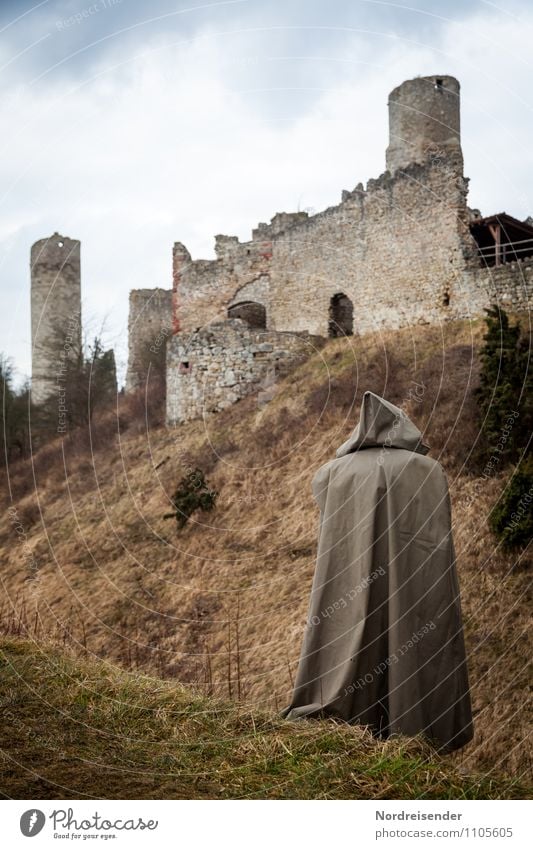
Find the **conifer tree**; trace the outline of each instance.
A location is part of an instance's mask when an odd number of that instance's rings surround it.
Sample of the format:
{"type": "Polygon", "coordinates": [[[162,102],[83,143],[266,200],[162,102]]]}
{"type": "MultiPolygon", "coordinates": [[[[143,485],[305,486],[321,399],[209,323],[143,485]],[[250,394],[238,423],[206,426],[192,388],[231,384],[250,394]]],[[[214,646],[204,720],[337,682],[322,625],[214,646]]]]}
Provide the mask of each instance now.
{"type": "Polygon", "coordinates": [[[511,462],[516,462],[521,455],[530,430],[531,408],[531,394],[528,390],[531,386],[531,367],[529,363],[529,343],[523,338],[519,323],[511,324],[505,311],[494,304],[486,312],[487,331],[483,337],[485,344],[480,354],[481,360],[480,384],[477,393],[480,415],[479,459],[481,463],[496,454],[501,468],[511,462]],[[512,420],[512,428],[506,429],[505,423],[512,420]]]}

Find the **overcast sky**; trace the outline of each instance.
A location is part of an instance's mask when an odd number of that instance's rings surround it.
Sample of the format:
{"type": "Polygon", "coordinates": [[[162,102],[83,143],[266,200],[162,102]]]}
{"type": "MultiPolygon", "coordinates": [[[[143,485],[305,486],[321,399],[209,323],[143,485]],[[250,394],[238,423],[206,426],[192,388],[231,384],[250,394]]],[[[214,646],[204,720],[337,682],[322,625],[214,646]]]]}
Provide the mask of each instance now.
{"type": "Polygon", "coordinates": [[[529,0],[510,2],[412,0],[404,4],[371,0],[232,0],[199,4],[189,0],[0,0],[0,106],[3,132],[1,137],[0,276],[2,291],[0,351],[13,358],[20,376],[30,373],[30,296],[29,255],[31,243],[56,231],[82,241],[82,295],[85,320],[95,328],[106,322],[106,340],[116,348],[122,373],[125,367],[128,291],[133,288],[170,287],[172,242],[182,240],[195,258],[213,258],[214,233],[225,233],[247,239],[258,221],[268,221],[277,211],[318,210],[339,201],[341,192],[382,173],[387,139],[387,95],[402,80],[428,74],[453,74],[461,83],[462,137],[466,175],[471,178],[469,204],[487,214],[504,211],[522,219],[533,213],[532,82],[533,5],[529,0]]]}

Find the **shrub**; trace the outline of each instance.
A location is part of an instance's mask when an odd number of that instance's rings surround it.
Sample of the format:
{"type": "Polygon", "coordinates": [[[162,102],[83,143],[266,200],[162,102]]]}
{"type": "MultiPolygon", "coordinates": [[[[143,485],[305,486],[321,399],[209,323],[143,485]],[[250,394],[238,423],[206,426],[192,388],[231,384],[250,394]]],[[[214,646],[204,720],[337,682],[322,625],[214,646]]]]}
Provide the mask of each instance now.
{"type": "Polygon", "coordinates": [[[165,514],[163,518],[176,518],[178,529],[183,528],[192,514],[198,510],[210,511],[214,507],[218,493],[210,488],[205,480],[204,472],[200,468],[195,468],[185,475],[180,481],[171,501],[174,508],[173,512],[165,514]]]}

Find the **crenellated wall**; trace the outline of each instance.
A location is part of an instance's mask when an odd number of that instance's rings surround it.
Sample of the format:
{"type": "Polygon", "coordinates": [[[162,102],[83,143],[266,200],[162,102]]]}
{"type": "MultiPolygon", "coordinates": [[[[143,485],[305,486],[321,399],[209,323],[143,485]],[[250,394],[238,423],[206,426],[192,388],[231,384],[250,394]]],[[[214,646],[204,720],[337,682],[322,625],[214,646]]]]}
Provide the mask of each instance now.
{"type": "Polygon", "coordinates": [[[391,92],[389,99],[389,144],[386,155],[387,169],[381,176],[342,194],[341,202],[317,214],[277,213],[269,224],[261,223],[252,232],[252,240],[242,243],[233,236],[216,236],[216,260],[193,260],[183,244],[175,243],[173,257],[173,329],[177,336],[170,340],[167,382],[169,423],[201,415],[203,409],[220,409],[253,389],[257,382],[247,342],[243,338],[262,323],[270,333],[306,333],[322,337],[344,332],[355,333],[476,316],[495,301],[515,311],[530,308],[533,259],[490,269],[481,267],[477,246],[470,231],[471,212],[467,205],[468,180],[464,178],[460,134],[459,82],[452,77],[435,75],[406,81],[391,92]],[[193,374],[182,369],[187,345],[198,360],[193,374]],[[204,390],[204,371],[215,375],[212,399],[204,390]],[[228,312],[248,320],[248,330],[227,320],[228,312]],[[230,371],[238,375],[237,382],[228,384],[219,375],[230,371]],[[218,341],[205,344],[212,327],[218,341]]]}
{"type": "Polygon", "coordinates": [[[347,295],[353,303],[354,332],[364,332],[384,326],[393,327],[415,322],[437,321],[452,316],[459,310],[461,298],[457,284],[465,265],[465,237],[469,240],[466,203],[466,183],[461,174],[438,162],[422,165],[414,164],[392,177],[387,171],[378,180],[370,180],[365,191],[362,186],[344,196],[343,202],[311,218],[274,241],[270,275],[270,322],[278,330],[304,330],[324,336],[328,336],[328,311],[332,296],[341,293],[347,295]]]}

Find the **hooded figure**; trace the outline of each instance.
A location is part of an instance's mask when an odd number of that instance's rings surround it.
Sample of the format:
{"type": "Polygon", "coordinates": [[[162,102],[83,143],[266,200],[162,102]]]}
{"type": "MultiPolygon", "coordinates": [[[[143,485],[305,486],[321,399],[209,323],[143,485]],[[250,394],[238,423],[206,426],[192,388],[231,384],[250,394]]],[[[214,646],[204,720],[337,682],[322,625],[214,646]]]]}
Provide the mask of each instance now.
{"type": "Polygon", "coordinates": [[[422,733],[442,752],[458,749],[474,737],[457,574],[451,528],[451,508],[446,477],[439,463],[425,455],[429,448],[422,443],[421,434],[402,410],[371,392],[364,393],[360,421],[350,438],[336,451],[336,458],[320,468],[313,479],[313,493],[320,509],[318,555],[307,621],[292,701],[282,715],[288,718],[328,716],[369,726],[376,736],[385,739],[395,732],[410,736],[422,733]]]}

